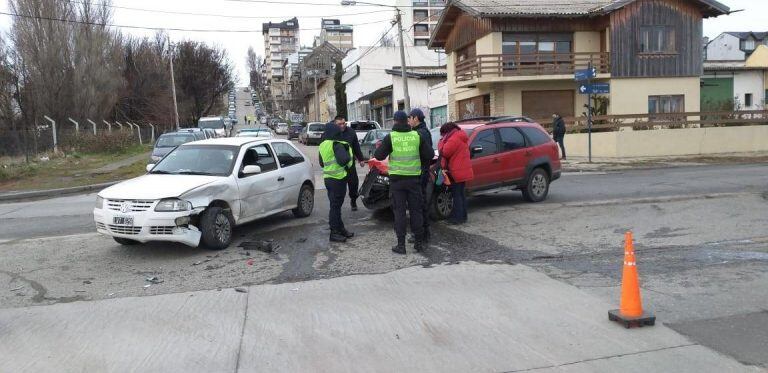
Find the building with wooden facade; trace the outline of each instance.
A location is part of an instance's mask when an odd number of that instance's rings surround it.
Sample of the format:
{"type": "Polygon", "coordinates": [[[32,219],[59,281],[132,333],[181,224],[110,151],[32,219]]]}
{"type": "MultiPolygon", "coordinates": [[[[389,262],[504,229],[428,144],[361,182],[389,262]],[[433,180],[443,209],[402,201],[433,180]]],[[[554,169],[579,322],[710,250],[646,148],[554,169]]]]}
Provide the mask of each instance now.
{"type": "Polygon", "coordinates": [[[700,77],[702,73],[702,38],[703,18],[728,14],[729,8],[715,0],[594,0],[569,2],[546,0],[452,0],[447,5],[430,39],[430,48],[446,50],[449,91],[449,109],[452,119],[489,115],[524,115],[535,118],[547,118],[554,112],[566,117],[586,113],[587,96],[579,94],[573,72],[593,66],[597,69],[596,82],[610,83],[610,91],[601,102],[606,103],[605,114],[623,114],[677,112],[697,112],[700,108],[700,77]]]}

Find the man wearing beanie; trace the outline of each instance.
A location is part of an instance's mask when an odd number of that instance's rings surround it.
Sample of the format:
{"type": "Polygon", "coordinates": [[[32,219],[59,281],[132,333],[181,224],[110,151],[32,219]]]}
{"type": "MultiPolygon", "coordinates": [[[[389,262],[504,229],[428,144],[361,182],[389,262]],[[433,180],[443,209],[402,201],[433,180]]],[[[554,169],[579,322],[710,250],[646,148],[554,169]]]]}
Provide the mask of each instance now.
{"type": "MultiPolygon", "coordinates": [[[[420,180],[423,204],[422,212],[423,220],[423,239],[426,243],[430,240],[430,233],[428,211],[430,202],[427,195],[427,187],[430,178],[429,176],[430,162],[422,163],[422,172],[420,180]]],[[[432,139],[431,134],[424,121],[425,117],[423,112],[420,108],[415,108],[409,113],[408,122],[409,126],[420,135],[421,141],[427,143],[430,148],[433,148],[432,139]]],[[[411,237],[410,241],[415,243],[415,237],[411,237]]]]}
{"type": "Polygon", "coordinates": [[[375,152],[374,157],[378,160],[382,161],[389,157],[389,173],[391,184],[392,206],[395,219],[395,231],[398,243],[392,248],[393,253],[406,254],[405,242],[406,238],[406,211],[410,216],[410,226],[415,239],[414,244],[414,249],[421,252],[424,248],[423,243],[423,199],[421,189],[421,183],[422,165],[429,165],[435,152],[408,123],[408,115],[403,111],[396,111],[394,115],[394,122],[393,131],[383,139],[381,145],[375,152]]]}

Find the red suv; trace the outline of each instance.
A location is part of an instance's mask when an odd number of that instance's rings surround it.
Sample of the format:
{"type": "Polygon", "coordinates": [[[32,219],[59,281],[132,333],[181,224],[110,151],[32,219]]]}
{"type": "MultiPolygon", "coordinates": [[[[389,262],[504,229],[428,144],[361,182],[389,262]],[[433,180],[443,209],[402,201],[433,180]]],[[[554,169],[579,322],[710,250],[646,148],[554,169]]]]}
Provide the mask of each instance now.
{"type": "MultiPolygon", "coordinates": [[[[539,202],[545,200],[548,194],[550,182],[559,178],[561,174],[561,166],[557,145],[540,125],[525,117],[484,117],[455,122],[468,134],[474,178],[466,187],[469,196],[495,193],[506,190],[517,189],[521,190],[525,199],[532,202],[539,202]]],[[[389,179],[387,175],[387,164],[373,159],[369,163],[370,172],[364,182],[360,192],[364,205],[370,209],[389,208],[389,179]]],[[[446,188],[437,186],[429,190],[431,218],[436,219],[445,219],[450,215],[452,207],[452,196],[446,188]]],[[[433,144],[437,154],[437,145],[440,137],[439,128],[431,129],[433,144]]]]}

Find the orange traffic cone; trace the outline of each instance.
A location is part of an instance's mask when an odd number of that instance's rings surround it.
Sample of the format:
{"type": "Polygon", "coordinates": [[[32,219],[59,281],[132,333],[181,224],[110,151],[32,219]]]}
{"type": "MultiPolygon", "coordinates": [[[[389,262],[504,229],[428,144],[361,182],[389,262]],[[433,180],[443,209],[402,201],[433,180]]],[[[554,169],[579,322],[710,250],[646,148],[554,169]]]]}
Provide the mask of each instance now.
{"type": "Polygon", "coordinates": [[[655,316],[648,314],[643,311],[641,300],[636,258],[634,253],[633,238],[632,232],[625,233],[625,246],[620,305],[620,309],[609,311],[609,320],[620,322],[628,329],[633,325],[642,326],[647,325],[651,326],[655,324],[655,316]]]}

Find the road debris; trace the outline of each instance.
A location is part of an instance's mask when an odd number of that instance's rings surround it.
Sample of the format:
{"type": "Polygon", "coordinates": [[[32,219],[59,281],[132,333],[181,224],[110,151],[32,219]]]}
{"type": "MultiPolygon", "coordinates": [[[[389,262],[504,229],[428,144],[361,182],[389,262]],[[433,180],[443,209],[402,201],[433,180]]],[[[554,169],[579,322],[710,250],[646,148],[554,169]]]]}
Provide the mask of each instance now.
{"type": "Polygon", "coordinates": [[[24,286],[22,286],[9,290],[12,292],[20,290],[24,288],[24,286]]]}
{"type": "Polygon", "coordinates": [[[88,280],[86,280],[82,282],[84,283],[82,284],[92,284],[92,281],[88,280]]]}
{"type": "Polygon", "coordinates": [[[205,268],[205,270],[213,270],[222,268],[226,265],[223,264],[219,264],[221,265],[207,265],[205,268]]]}
{"type": "Polygon", "coordinates": [[[307,241],[307,238],[300,238],[295,242],[299,243],[303,243],[307,241]]]}
{"type": "Polygon", "coordinates": [[[238,287],[234,289],[236,290],[234,291],[242,293],[246,293],[248,292],[247,288],[242,287],[238,287]]]}
{"type": "Polygon", "coordinates": [[[152,284],[159,284],[164,282],[165,281],[157,277],[149,277],[145,279],[147,280],[146,281],[151,283],[152,284]]]}
{"type": "Polygon", "coordinates": [[[246,262],[246,263],[248,266],[252,266],[254,264],[254,260],[252,259],[248,259],[246,262]]]}
{"type": "Polygon", "coordinates": [[[291,289],[291,291],[296,292],[300,291],[299,290],[299,288],[293,288],[295,289],[291,289]]]}
{"type": "Polygon", "coordinates": [[[280,247],[279,245],[275,245],[273,240],[265,240],[267,241],[261,240],[263,241],[246,241],[241,243],[239,247],[246,249],[253,249],[261,251],[267,253],[272,253],[276,251],[280,247]]]}
{"type": "Polygon", "coordinates": [[[143,288],[146,289],[150,287],[152,285],[150,284],[146,284],[148,285],[144,285],[143,288]]]}
{"type": "Polygon", "coordinates": [[[202,261],[198,261],[194,263],[191,265],[195,266],[199,265],[203,263],[202,261]]]}

